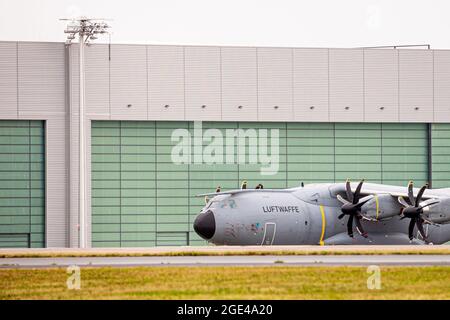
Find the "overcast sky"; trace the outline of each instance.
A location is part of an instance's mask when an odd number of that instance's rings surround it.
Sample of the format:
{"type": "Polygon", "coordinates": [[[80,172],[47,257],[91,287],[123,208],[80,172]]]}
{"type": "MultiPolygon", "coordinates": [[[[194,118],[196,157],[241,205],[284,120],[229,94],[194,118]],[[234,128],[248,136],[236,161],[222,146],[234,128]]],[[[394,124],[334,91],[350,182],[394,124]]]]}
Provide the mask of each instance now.
{"type": "Polygon", "coordinates": [[[90,17],[114,19],[109,23],[113,26],[112,43],[194,44],[217,45],[323,47],[351,47],[400,44],[431,44],[432,48],[450,48],[450,0],[444,0],[311,0],[307,1],[295,0],[130,0],[123,1],[100,0],[0,0],[0,40],[57,41],[64,41],[64,23],[57,19],[85,15],[90,17]]]}

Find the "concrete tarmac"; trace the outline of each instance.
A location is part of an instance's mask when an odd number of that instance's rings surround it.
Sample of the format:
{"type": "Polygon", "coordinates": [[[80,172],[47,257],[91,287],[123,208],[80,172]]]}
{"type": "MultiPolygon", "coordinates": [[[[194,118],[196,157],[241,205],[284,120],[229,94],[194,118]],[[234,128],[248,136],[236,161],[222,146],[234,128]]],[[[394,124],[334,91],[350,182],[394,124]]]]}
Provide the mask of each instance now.
{"type": "Polygon", "coordinates": [[[344,254],[365,254],[369,252],[373,254],[405,253],[412,254],[432,254],[435,252],[450,254],[450,245],[429,245],[425,246],[415,245],[356,245],[334,246],[302,245],[280,246],[281,245],[265,246],[218,246],[209,245],[205,246],[184,246],[136,248],[90,248],[86,249],[68,248],[9,248],[11,249],[0,248],[0,257],[25,257],[30,256],[34,257],[55,256],[122,256],[138,255],[142,256],[159,255],[193,255],[188,253],[194,252],[198,255],[220,254],[235,253],[245,254],[249,252],[256,254],[263,252],[276,255],[282,252],[287,252],[303,254],[333,254],[337,253],[344,254]]]}
{"type": "Polygon", "coordinates": [[[424,266],[441,265],[450,266],[450,255],[308,255],[268,255],[258,256],[238,255],[232,256],[159,256],[137,257],[66,257],[44,258],[0,258],[0,268],[37,268],[64,267],[75,265],[82,267],[100,267],[105,266],[118,267],[141,266],[356,266],[379,265],[416,266],[424,266]]]}

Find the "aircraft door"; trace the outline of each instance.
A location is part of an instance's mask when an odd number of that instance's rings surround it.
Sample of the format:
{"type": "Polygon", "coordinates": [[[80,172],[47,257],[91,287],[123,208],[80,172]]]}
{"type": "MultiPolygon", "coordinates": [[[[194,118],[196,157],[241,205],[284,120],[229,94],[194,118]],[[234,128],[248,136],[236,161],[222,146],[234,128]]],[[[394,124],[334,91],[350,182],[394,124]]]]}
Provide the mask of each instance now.
{"type": "Polygon", "coordinates": [[[276,231],[276,223],[271,222],[267,222],[266,224],[265,222],[265,227],[263,240],[261,244],[262,245],[272,245],[272,243],[273,243],[276,231]]]}

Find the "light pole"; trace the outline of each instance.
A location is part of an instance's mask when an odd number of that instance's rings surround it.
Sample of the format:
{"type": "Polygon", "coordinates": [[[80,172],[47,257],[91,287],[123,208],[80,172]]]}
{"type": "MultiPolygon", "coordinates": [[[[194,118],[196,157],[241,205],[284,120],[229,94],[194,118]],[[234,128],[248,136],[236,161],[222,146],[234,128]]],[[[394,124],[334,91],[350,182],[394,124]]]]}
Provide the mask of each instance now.
{"type": "Polygon", "coordinates": [[[64,32],[68,34],[66,44],[71,45],[77,34],[79,39],[79,248],[87,248],[86,225],[86,163],[85,140],[84,138],[85,134],[84,108],[85,110],[85,73],[84,62],[85,64],[84,53],[85,45],[96,39],[98,34],[107,34],[107,29],[111,27],[103,21],[105,19],[92,19],[85,17],[81,17],[73,19],[61,19],[69,22],[64,32]]]}

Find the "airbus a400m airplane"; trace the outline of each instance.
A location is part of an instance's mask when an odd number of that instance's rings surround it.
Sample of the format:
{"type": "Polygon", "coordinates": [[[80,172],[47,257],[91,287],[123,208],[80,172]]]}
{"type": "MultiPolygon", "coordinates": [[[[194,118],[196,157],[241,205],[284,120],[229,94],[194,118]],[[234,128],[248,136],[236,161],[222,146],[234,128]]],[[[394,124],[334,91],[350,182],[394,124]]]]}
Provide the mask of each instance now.
{"type": "Polygon", "coordinates": [[[263,189],[262,184],[256,189],[241,189],[221,192],[220,188],[214,193],[198,195],[210,198],[195,220],[194,229],[201,237],[212,243],[219,245],[286,245],[317,244],[334,245],[357,244],[440,244],[450,241],[450,189],[428,189],[427,184],[420,189],[414,189],[411,181],[407,187],[392,186],[359,182],[357,185],[348,181],[344,183],[320,184],[312,184],[292,189],[263,189]]]}

